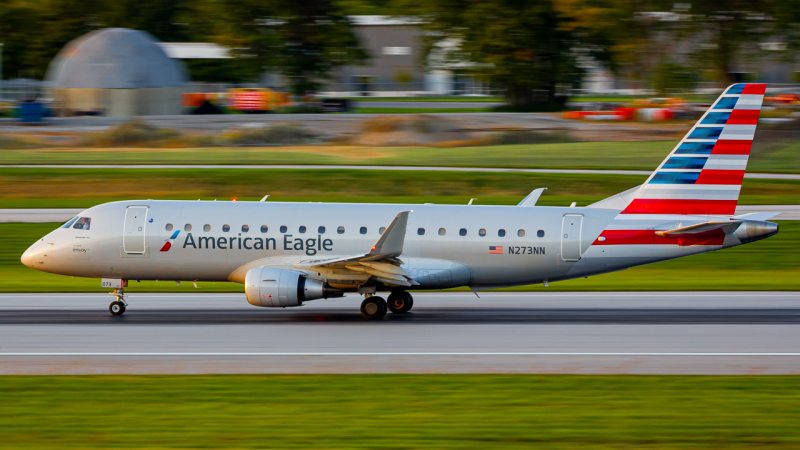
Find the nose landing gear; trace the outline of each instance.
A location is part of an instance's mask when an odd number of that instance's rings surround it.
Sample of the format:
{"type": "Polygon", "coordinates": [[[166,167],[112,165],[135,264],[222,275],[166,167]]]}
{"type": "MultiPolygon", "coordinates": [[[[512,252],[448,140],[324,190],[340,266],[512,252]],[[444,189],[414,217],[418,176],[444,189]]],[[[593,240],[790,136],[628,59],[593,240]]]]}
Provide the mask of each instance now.
{"type": "Polygon", "coordinates": [[[112,315],[119,316],[125,313],[126,308],[127,304],[124,299],[124,293],[123,288],[117,288],[110,294],[115,296],[117,300],[112,302],[109,306],[109,311],[112,315]]]}

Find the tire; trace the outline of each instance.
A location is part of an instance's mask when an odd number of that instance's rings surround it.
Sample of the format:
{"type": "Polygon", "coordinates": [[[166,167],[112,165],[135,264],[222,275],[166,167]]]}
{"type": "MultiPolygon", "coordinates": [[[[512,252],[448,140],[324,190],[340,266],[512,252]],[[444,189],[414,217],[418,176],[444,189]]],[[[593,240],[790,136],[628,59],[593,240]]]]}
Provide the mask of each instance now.
{"type": "Polygon", "coordinates": [[[388,308],[384,299],[376,296],[373,296],[364,300],[361,305],[361,314],[365,319],[375,320],[383,318],[386,314],[388,308]]]}
{"type": "Polygon", "coordinates": [[[388,298],[388,308],[392,313],[399,314],[404,314],[408,312],[413,306],[413,298],[408,292],[404,291],[398,291],[392,293],[388,298]]]}
{"type": "Polygon", "coordinates": [[[125,306],[122,302],[116,301],[115,301],[110,304],[109,308],[109,312],[113,315],[118,316],[123,315],[126,309],[125,306]]]}

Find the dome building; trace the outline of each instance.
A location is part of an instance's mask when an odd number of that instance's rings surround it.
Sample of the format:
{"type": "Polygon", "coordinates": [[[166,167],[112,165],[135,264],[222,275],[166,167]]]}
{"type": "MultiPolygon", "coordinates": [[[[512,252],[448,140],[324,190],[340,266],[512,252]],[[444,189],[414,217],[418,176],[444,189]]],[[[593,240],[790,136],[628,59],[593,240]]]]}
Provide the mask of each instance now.
{"type": "Polygon", "coordinates": [[[157,40],[148,33],[132,29],[112,28],[91,32],[67,44],[49,65],[46,78],[50,85],[54,108],[66,115],[93,113],[110,116],[159,115],[178,114],[182,112],[181,95],[188,79],[185,68],[180,61],[169,58],[159,45],[157,40]]]}

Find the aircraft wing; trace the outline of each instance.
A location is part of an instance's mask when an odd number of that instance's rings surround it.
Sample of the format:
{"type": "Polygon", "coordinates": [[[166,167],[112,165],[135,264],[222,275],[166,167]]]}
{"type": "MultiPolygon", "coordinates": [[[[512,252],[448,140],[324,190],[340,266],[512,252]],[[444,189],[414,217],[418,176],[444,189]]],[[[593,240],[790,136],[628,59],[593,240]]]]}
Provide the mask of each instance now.
{"type": "Polygon", "coordinates": [[[740,220],[733,220],[729,221],[711,221],[670,230],[658,231],[656,233],[657,235],[667,237],[682,237],[709,232],[716,230],[722,230],[725,234],[729,234],[735,231],[743,221],[740,220]]]}
{"type": "Polygon", "coordinates": [[[320,268],[331,269],[344,269],[355,274],[363,274],[385,284],[408,287],[417,284],[405,270],[401,268],[402,261],[396,258],[402,254],[407,225],[408,215],[411,211],[402,211],[397,215],[368,252],[357,255],[328,259],[304,261],[293,266],[301,270],[311,270],[320,268]]]}

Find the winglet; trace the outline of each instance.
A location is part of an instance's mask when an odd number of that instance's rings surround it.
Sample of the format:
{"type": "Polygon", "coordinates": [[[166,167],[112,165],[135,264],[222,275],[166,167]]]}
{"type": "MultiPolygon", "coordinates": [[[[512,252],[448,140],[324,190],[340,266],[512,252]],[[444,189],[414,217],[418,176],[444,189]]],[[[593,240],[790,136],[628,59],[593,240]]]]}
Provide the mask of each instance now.
{"type": "Polygon", "coordinates": [[[367,256],[398,256],[402,253],[406,231],[408,215],[411,211],[402,211],[396,216],[369,252],[367,256]]]}

